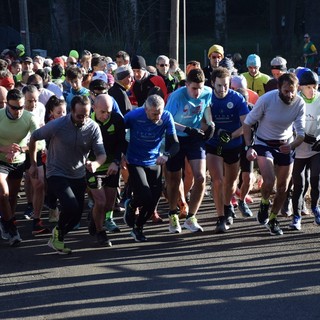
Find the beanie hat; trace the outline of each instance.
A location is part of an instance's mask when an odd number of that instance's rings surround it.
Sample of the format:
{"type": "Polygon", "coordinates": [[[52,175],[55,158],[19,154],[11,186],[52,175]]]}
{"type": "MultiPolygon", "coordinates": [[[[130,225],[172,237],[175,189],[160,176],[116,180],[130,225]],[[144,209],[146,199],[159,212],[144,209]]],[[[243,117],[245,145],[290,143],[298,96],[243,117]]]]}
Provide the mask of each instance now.
{"type": "Polygon", "coordinates": [[[106,90],[108,87],[106,82],[100,79],[95,79],[97,80],[92,80],[89,84],[89,89],[90,91],[99,90],[106,90]]]}
{"type": "Polygon", "coordinates": [[[287,69],[287,65],[286,67],[287,62],[286,59],[285,59],[280,56],[276,56],[276,57],[272,59],[270,65],[271,63],[271,69],[277,69],[282,71],[286,71],[287,69]]]}
{"type": "Polygon", "coordinates": [[[229,58],[226,57],[224,58],[219,62],[219,66],[226,68],[230,71],[233,71],[234,67],[234,62],[229,58]]]}
{"type": "Polygon", "coordinates": [[[319,80],[318,75],[314,72],[310,70],[308,70],[303,72],[299,79],[299,84],[300,86],[305,85],[311,85],[318,84],[319,80]]]}
{"type": "Polygon", "coordinates": [[[0,86],[2,86],[6,88],[8,90],[14,89],[13,88],[15,84],[14,79],[11,77],[5,77],[0,79],[0,86]]]}
{"type": "Polygon", "coordinates": [[[79,59],[79,53],[75,50],[71,50],[69,53],[69,57],[74,57],[75,59],[79,59]]]}
{"type": "Polygon", "coordinates": [[[57,79],[62,77],[64,73],[64,69],[61,64],[57,64],[52,67],[52,69],[51,74],[53,79],[57,79]]]}
{"type": "Polygon", "coordinates": [[[242,75],[236,75],[231,77],[231,83],[230,87],[235,90],[237,90],[241,88],[247,88],[247,82],[246,78],[242,75]]]}
{"type": "Polygon", "coordinates": [[[246,65],[247,67],[251,66],[255,67],[259,67],[260,69],[261,65],[261,60],[259,56],[255,54],[250,54],[247,58],[246,65]]]}
{"type": "Polygon", "coordinates": [[[92,80],[92,81],[97,80],[97,79],[102,80],[106,83],[108,83],[108,79],[107,74],[103,71],[96,71],[93,73],[92,80]]]}
{"type": "Polygon", "coordinates": [[[215,44],[213,45],[209,48],[208,54],[208,58],[210,58],[211,54],[214,53],[218,53],[222,55],[223,58],[224,56],[224,50],[222,46],[215,44]]]}
{"type": "Polygon", "coordinates": [[[145,69],[146,71],[146,63],[145,59],[141,56],[135,55],[137,56],[133,56],[133,58],[131,60],[131,65],[132,69],[145,69]]]}
{"type": "Polygon", "coordinates": [[[115,78],[117,81],[122,80],[128,76],[131,75],[132,77],[133,73],[132,70],[130,66],[123,65],[123,66],[118,67],[115,71],[115,78]]]}
{"type": "Polygon", "coordinates": [[[25,50],[25,48],[23,44],[20,44],[16,46],[16,50],[17,49],[22,52],[26,51],[25,50]]]}
{"type": "Polygon", "coordinates": [[[311,71],[311,69],[303,67],[297,67],[295,71],[295,73],[300,83],[300,79],[302,75],[305,71],[311,71]]]}
{"type": "Polygon", "coordinates": [[[54,64],[57,65],[62,65],[60,66],[64,67],[64,63],[65,64],[63,59],[60,57],[55,57],[53,61],[54,64]]]}

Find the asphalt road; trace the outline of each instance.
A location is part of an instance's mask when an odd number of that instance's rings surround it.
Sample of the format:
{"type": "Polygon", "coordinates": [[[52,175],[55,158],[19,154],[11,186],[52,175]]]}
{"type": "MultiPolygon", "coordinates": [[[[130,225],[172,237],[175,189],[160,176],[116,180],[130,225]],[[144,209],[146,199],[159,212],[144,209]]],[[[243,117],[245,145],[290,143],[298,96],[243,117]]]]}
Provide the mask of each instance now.
{"type": "MultiPolygon", "coordinates": [[[[281,217],[280,221],[285,235],[278,237],[269,235],[268,231],[257,223],[254,218],[246,219],[238,218],[227,234],[219,235],[214,233],[216,216],[212,200],[206,196],[197,219],[204,228],[204,232],[192,234],[185,229],[180,235],[168,234],[167,204],[162,200],[158,210],[165,219],[163,224],[148,223],[145,229],[148,243],[135,243],[129,234],[130,229],[123,224],[121,214],[115,216],[122,233],[109,235],[114,246],[110,248],[98,248],[94,238],[88,235],[86,216],[84,212],[80,229],[69,234],[65,241],[73,250],[72,255],[62,256],[55,253],[46,244],[48,239],[47,235],[35,237],[31,235],[32,222],[23,219],[24,199],[20,200],[17,215],[20,233],[24,241],[19,248],[10,248],[5,240],[0,240],[0,319],[66,319],[149,320],[191,320],[196,319],[247,320],[320,319],[320,258],[319,241],[320,227],[314,225],[312,217],[303,218],[303,230],[294,232],[287,229],[289,219],[281,217]]],[[[250,207],[257,213],[258,199],[250,207]]],[[[42,215],[47,222],[47,210],[42,215]]]]}

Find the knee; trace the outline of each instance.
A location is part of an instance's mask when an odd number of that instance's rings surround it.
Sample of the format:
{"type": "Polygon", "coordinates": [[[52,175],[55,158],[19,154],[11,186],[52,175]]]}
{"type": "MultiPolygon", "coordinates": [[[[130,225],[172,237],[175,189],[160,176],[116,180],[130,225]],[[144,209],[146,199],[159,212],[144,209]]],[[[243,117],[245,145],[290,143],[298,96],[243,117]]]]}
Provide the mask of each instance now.
{"type": "Polygon", "coordinates": [[[205,176],[204,176],[201,174],[197,175],[194,177],[194,184],[196,184],[200,185],[205,184],[205,176]]]}

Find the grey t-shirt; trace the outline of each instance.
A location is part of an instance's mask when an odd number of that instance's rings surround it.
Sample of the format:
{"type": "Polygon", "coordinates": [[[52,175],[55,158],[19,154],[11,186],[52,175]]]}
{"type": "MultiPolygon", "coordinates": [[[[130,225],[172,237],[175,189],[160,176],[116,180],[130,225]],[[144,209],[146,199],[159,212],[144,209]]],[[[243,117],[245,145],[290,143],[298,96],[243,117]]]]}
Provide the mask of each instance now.
{"type": "Polygon", "coordinates": [[[32,136],[37,140],[41,140],[44,139],[49,142],[49,147],[47,155],[46,171],[46,175],[48,178],[52,176],[61,176],[73,179],[78,179],[85,176],[85,163],[91,149],[97,157],[98,156],[105,153],[101,132],[101,131],[97,123],[90,119],[81,127],[76,127],[71,120],[71,114],[69,114],[64,117],[51,121],[39,129],[33,132],[32,136]]]}
{"type": "MultiPolygon", "coordinates": [[[[299,96],[289,105],[286,104],[280,99],[278,90],[273,90],[266,93],[260,97],[250,112],[246,117],[244,123],[251,126],[258,122],[260,122],[255,135],[265,140],[286,140],[293,137],[293,126],[297,135],[304,136],[305,118],[305,104],[302,98],[299,96]]],[[[265,143],[255,137],[255,143],[265,145],[265,143]]]]}

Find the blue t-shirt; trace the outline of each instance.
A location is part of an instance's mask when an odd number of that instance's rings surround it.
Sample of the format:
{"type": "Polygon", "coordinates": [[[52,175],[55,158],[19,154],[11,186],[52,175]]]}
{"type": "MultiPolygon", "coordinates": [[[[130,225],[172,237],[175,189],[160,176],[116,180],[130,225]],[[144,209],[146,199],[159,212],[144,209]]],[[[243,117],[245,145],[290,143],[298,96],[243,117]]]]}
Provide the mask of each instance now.
{"type": "MultiPolygon", "coordinates": [[[[205,86],[199,98],[195,99],[189,96],[187,91],[187,87],[182,87],[175,91],[170,95],[166,105],[165,109],[171,113],[175,122],[183,125],[189,127],[196,128],[200,128],[202,118],[206,107],[210,106],[211,102],[212,90],[210,87],[205,86]]],[[[186,133],[179,131],[177,133],[178,136],[184,137],[188,136],[186,133]]]]}
{"type": "MultiPolygon", "coordinates": [[[[217,98],[213,92],[212,96],[211,109],[213,121],[215,124],[215,135],[206,143],[216,148],[220,143],[218,135],[218,130],[221,129],[225,130],[231,133],[232,132],[240,128],[242,124],[240,120],[240,116],[248,114],[249,110],[247,104],[245,100],[241,94],[233,90],[229,89],[229,91],[225,97],[221,99],[217,98]]],[[[230,149],[238,147],[242,145],[242,135],[240,137],[233,139],[228,143],[223,145],[224,149],[230,149]]]]}
{"type": "Polygon", "coordinates": [[[144,166],[150,166],[155,165],[157,159],[160,154],[160,148],[162,139],[164,134],[168,135],[172,135],[176,133],[174,122],[172,116],[168,111],[164,110],[160,121],[156,124],[151,121],[147,117],[144,107],[140,107],[127,113],[124,118],[126,128],[130,129],[130,141],[128,145],[126,156],[129,164],[144,166]]]}

